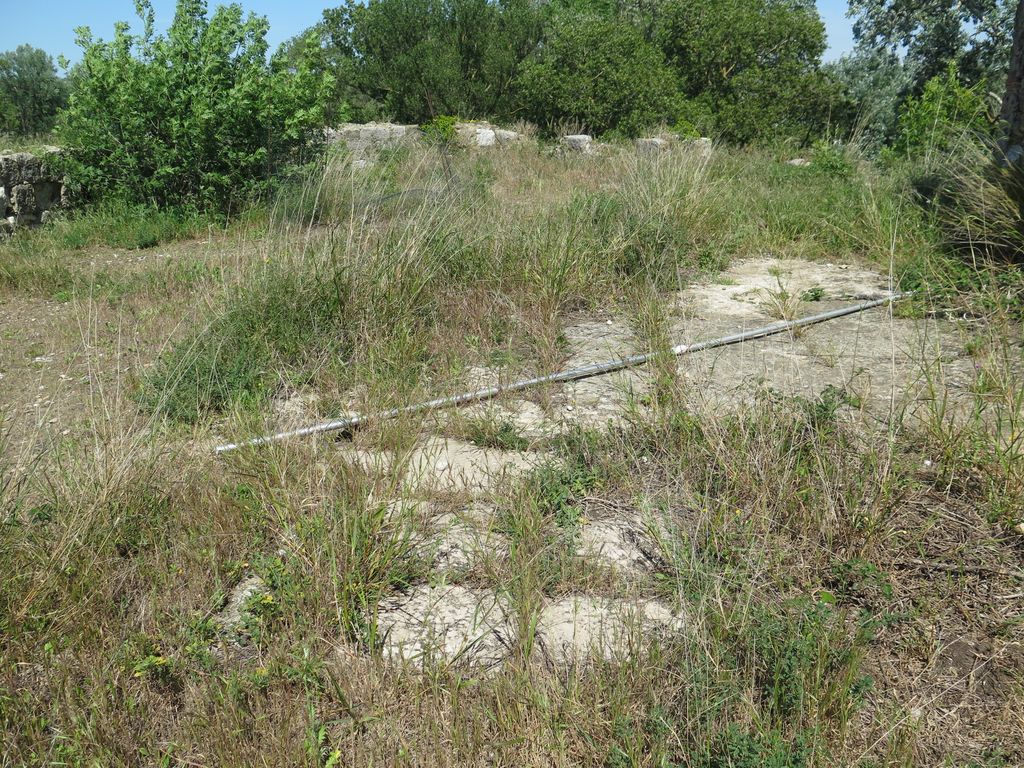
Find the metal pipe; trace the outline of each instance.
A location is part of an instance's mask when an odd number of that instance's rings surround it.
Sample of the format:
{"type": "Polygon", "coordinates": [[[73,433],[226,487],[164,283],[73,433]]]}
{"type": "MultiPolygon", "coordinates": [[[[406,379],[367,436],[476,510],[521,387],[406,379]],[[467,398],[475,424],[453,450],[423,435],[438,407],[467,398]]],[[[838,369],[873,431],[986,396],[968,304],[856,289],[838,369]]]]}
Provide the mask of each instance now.
{"type": "MultiPolygon", "coordinates": [[[[492,399],[502,394],[520,391],[544,384],[581,380],[639,366],[665,354],[661,352],[651,352],[595,364],[451,396],[442,397],[416,404],[394,408],[372,414],[333,420],[313,425],[216,447],[215,452],[221,454],[243,447],[254,447],[295,437],[355,428],[370,422],[387,420],[402,416],[492,399]]],[[[789,321],[781,321],[762,327],[688,345],[684,344],[673,346],[668,354],[678,356],[767,337],[798,328],[824,322],[860,312],[909,297],[909,292],[895,294],[789,321]]]]}

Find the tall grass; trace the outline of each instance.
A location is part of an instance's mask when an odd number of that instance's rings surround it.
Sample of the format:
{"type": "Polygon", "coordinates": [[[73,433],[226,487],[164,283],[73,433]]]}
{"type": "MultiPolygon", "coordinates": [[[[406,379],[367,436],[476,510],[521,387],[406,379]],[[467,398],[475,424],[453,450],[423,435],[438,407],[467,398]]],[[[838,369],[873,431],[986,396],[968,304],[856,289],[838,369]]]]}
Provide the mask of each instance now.
{"type": "Polygon", "coordinates": [[[54,445],[0,427],[0,765],[559,765],[727,767],[1018,763],[1022,667],[1012,654],[1019,622],[1013,611],[1019,555],[1012,537],[1021,503],[1021,361],[1015,305],[999,283],[965,282],[989,313],[970,335],[976,370],[969,407],[868,433],[844,418],[841,394],[828,389],[806,399],[766,395],[725,415],[699,411],[671,362],[658,366],[652,406],[603,431],[578,430],[529,446],[503,425],[469,426],[465,437],[492,447],[545,451],[540,469],[496,486],[488,500],[509,546],[460,577],[431,572],[417,545],[427,530],[423,501],[444,512],[468,506],[464,492],[401,499],[403,465],[368,466],[359,452],[408,447],[433,425],[409,420],[361,435],[353,447],[302,440],[214,460],[208,453],[210,418],[227,417],[232,428],[261,428],[269,396],[305,385],[322,394],[329,408],[404,403],[427,392],[451,391],[469,365],[553,366],[567,353],[561,328],[576,312],[623,309],[646,347],[667,347],[669,292],[734,257],[766,255],[869,260],[946,279],[927,218],[898,198],[898,185],[859,161],[792,169],[766,154],[721,151],[710,161],[681,152],[657,159],[552,157],[523,149],[494,157],[456,155],[454,186],[435,155],[401,151],[368,172],[334,159],[322,181],[294,188],[273,209],[265,238],[248,241],[209,279],[181,285],[170,297],[149,285],[154,311],[199,316],[202,326],[177,332],[150,373],[92,391],[87,428],[54,445]],[[504,667],[486,674],[433,663],[421,672],[382,660],[375,608],[383,595],[452,579],[469,588],[494,588],[507,599],[517,632],[504,667]],[[552,599],[580,594],[661,600],[685,616],[685,631],[663,638],[633,626],[637,652],[628,658],[554,667],[537,641],[538,611],[552,599]],[[651,520],[653,573],[640,582],[619,578],[577,556],[579,534],[597,504],[651,520]],[[255,576],[265,587],[233,634],[216,620],[233,590],[255,576]],[[959,689],[939,662],[951,641],[975,637],[978,662],[959,689]],[[160,428],[164,416],[199,426],[170,434],[160,428]],[[956,702],[969,702],[973,719],[947,717],[956,702]]]}

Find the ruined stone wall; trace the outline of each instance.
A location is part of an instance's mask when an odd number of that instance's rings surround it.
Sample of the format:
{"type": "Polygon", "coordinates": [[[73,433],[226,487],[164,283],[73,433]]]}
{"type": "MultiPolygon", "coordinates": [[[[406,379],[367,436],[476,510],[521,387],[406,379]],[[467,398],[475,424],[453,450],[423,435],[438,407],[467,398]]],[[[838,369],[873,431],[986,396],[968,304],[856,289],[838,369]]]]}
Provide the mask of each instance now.
{"type": "MultiPolygon", "coordinates": [[[[424,135],[418,126],[376,122],[363,124],[348,123],[325,131],[327,143],[344,145],[351,152],[353,167],[362,168],[372,164],[381,150],[412,144],[422,140],[424,135]]],[[[497,148],[536,142],[533,138],[525,134],[502,128],[485,121],[456,122],[454,140],[457,145],[469,148],[497,148]]],[[[635,150],[642,155],[654,155],[678,145],[707,159],[713,150],[710,138],[682,139],[670,134],[636,139],[635,150]]],[[[554,151],[565,154],[598,155],[611,151],[612,146],[595,140],[589,134],[562,135],[554,151]]]]}
{"type": "Polygon", "coordinates": [[[43,154],[38,156],[27,152],[0,154],[0,233],[13,231],[15,227],[34,226],[44,222],[50,216],[49,212],[66,204],[63,176],[46,160],[60,150],[49,149],[43,154]]]}

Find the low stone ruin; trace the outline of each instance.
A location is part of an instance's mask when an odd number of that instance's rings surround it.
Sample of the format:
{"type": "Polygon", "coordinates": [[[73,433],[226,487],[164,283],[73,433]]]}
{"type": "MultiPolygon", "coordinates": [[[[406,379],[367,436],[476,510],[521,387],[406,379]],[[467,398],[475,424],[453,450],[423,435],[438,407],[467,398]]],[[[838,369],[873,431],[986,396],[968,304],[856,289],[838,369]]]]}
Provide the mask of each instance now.
{"type": "Polygon", "coordinates": [[[418,126],[387,123],[370,122],[365,124],[347,123],[326,130],[326,139],[329,144],[343,144],[351,154],[353,166],[357,168],[367,167],[373,161],[381,150],[395,148],[418,141],[422,136],[422,132],[418,126]]]}
{"type": "MultiPolygon", "coordinates": [[[[363,168],[372,163],[382,150],[395,148],[420,141],[424,138],[424,132],[416,125],[371,122],[363,124],[349,123],[325,131],[328,144],[343,144],[351,154],[354,168],[363,168]]],[[[527,134],[499,127],[486,121],[463,121],[454,124],[454,143],[464,148],[499,148],[522,144],[532,141],[527,134]]],[[[655,155],[677,146],[687,147],[705,158],[711,155],[712,143],[709,138],[679,139],[670,133],[661,136],[640,138],[635,141],[635,150],[642,155],[655,155]]],[[[556,151],[563,154],[598,155],[609,149],[610,145],[599,142],[586,133],[561,136],[556,151]]]]}
{"type": "Polygon", "coordinates": [[[47,148],[45,154],[40,156],[25,152],[0,154],[0,234],[8,234],[18,227],[35,226],[46,221],[54,210],[65,204],[65,189],[62,176],[47,161],[48,157],[60,151],[55,148],[47,148]]]}
{"type": "MultiPolygon", "coordinates": [[[[418,125],[370,122],[364,124],[348,123],[327,130],[326,136],[328,144],[343,144],[352,155],[353,165],[358,168],[365,167],[372,162],[382,150],[392,149],[420,141],[424,138],[424,133],[418,125]]],[[[455,122],[454,129],[454,140],[458,146],[473,148],[502,147],[524,142],[527,138],[519,132],[501,128],[485,121],[455,122]]]]}
{"type": "Polygon", "coordinates": [[[486,147],[515,145],[526,141],[526,135],[509,129],[504,129],[484,121],[456,122],[455,127],[456,142],[461,146],[470,147],[486,147]]]}
{"type": "Polygon", "coordinates": [[[567,151],[588,155],[596,153],[596,148],[592,137],[585,134],[575,134],[561,137],[560,142],[561,146],[567,151]]]}

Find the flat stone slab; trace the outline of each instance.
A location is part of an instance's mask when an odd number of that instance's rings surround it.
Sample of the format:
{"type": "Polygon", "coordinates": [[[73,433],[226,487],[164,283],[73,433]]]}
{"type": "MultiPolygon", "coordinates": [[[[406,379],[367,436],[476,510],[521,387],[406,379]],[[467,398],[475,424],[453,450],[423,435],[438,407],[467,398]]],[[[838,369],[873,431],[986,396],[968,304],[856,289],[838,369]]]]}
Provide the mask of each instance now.
{"type": "MultiPolygon", "coordinates": [[[[649,391],[651,379],[649,371],[641,367],[560,385],[553,397],[554,407],[562,421],[599,427],[622,418],[628,403],[649,391]]],[[[560,369],[565,370],[627,357],[643,351],[626,321],[622,318],[610,317],[606,319],[582,320],[570,324],[562,331],[572,351],[560,369]]]]}
{"type": "Polygon", "coordinates": [[[648,534],[642,522],[637,519],[609,519],[589,522],[582,526],[580,530],[577,554],[590,562],[594,562],[624,575],[642,575],[652,572],[657,562],[655,543],[648,534]]]}
{"type": "MultiPolygon", "coordinates": [[[[680,357],[679,369],[689,381],[688,389],[695,407],[751,404],[757,391],[766,388],[785,395],[818,396],[828,385],[856,396],[860,405],[881,416],[892,406],[914,409],[924,402],[921,360],[945,359],[944,372],[967,381],[971,362],[963,358],[952,325],[944,321],[891,317],[886,307],[879,307],[798,331],[680,357]]],[[[780,290],[789,294],[787,310],[794,319],[890,294],[889,278],[868,268],[792,259],[759,258],[736,263],[720,275],[717,283],[694,285],[675,296],[678,318],[673,322],[672,343],[692,343],[767,325],[780,320],[780,290]]]]}
{"type": "Polygon", "coordinates": [[[523,474],[540,462],[538,454],[522,451],[505,451],[483,448],[464,441],[444,438],[429,439],[415,450],[409,461],[404,481],[409,485],[422,487],[427,486],[441,490],[478,492],[485,491],[505,478],[523,474]]]}
{"type": "Polygon", "coordinates": [[[543,609],[538,622],[539,641],[547,659],[556,664],[580,664],[594,657],[609,660],[627,657],[647,649],[654,638],[682,631],[686,621],[664,604],[653,600],[629,600],[583,596],[570,596],[553,602],[543,609]]]}
{"type": "Polygon", "coordinates": [[[413,588],[408,594],[386,600],[379,605],[377,629],[383,656],[395,662],[411,664],[418,667],[439,663],[490,669],[499,666],[504,660],[515,637],[504,600],[492,591],[471,589],[457,585],[433,587],[422,585],[413,588]]]}
{"type": "Polygon", "coordinates": [[[481,493],[507,478],[521,475],[543,461],[543,455],[527,451],[505,451],[480,447],[455,438],[431,437],[422,441],[408,454],[401,457],[390,451],[377,452],[359,449],[347,449],[348,459],[369,473],[390,472],[399,462],[403,465],[402,485],[406,490],[418,492],[440,491],[481,493]]]}
{"type": "Polygon", "coordinates": [[[548,417],[540,406],[530,400],[509,398],[485,401],[465,406],[453,413],[453,417],[463,419],[487,421],[497,424],[508,423],[515,429],[516,434],[527,440],[540,440],[558,433],[558,424],[548,417]]]}

